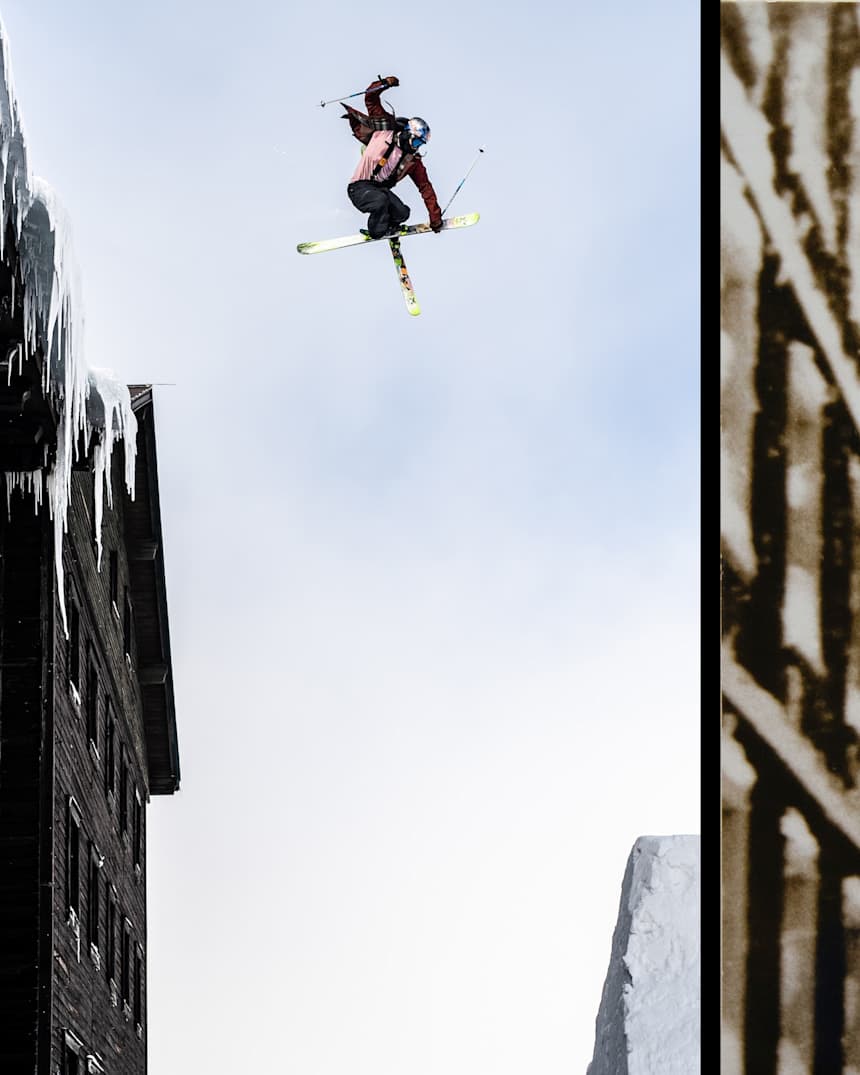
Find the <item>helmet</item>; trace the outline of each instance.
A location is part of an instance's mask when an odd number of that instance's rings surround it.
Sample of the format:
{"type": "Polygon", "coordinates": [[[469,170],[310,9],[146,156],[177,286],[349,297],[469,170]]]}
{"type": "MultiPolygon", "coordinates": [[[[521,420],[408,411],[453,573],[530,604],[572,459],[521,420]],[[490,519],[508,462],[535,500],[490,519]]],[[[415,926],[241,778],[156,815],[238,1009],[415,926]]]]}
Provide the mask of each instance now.
{"type": "Polygon", "coordinates": [[[404,130],[405,139],[409,147],[413,150],[417,150],[422,146],[426,145],[430,138],[430,128],[426,121],[419,117],[412,117],[407,120],[404,130]]]}

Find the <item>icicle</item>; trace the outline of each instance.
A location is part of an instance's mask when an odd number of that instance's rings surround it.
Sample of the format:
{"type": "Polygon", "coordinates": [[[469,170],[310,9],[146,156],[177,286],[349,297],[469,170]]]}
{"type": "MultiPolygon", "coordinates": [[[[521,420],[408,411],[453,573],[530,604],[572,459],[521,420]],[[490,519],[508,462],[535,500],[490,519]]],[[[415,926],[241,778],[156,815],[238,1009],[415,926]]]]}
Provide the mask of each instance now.
{"type": "Polygon", "coordinates": [[[31,473],[31,490],[34,501],[34,512],[37,516],[42,505],[43,495],[43,473],[41,469],[31,473]]]}
{"type": "Polygon", "coordinates": [[[114,443],[121,438],[125,451],[125,481],[130,497],[134,499],[134,464],[136,453],[137,421],[132,409],[127,387],[120,382],[110,369],[89,369],[89,400],[87,408],[87,422],[101,431],[101,437],[94,453],[96,492],[96,539],[99,552],[99,564],[101,553],[101,529],[103,498],[106,494],[109,508],[113,506],[111,475],[111,462],[114,443]]]}
{"type": "MultiPolygon", "coordinates": [[[[16,296],[16,273],[20,270],[23,340],[18,349],[18,372],[42,349],[42,392],[52,401],[57,418],[57,445],[52,463],[46,444],[43,468],[32,473],[6,473],[7,511],[14,487],[32,495],[38,512],[45,490],[55,538],[55,568],[63,627],[68,636],[62,558],[71,490],[71,472],[82,438],[86,449],[94,435],[99,439],[95,449],[95,522],[99,568],[102,554],[101,532],[104,494],[112,507],[111,461],[114,442],[122,439],[125,453],[125,485],[133,499],[137,425],[128,390],[109,370],[89,370],[84,356],[84,317],[80,283],[72,247],[71,230],[66,214],[49,185],[30,174],[26,140],[13,87],[7,31],[0,17],[0,259],[4,255],[5,231],[11,219],[18,242],[18,262],[12,277],[13,310],[16,296]]],[[[13,354],[10,350],[8,376],[11,381],[13,354]]]]}
{"type": "Polygon", "coordinates": [[[6,356],[7,370],[7,385],[11,384],[14,361],[16,354],[18,358],[18,374],[21,375],[23,369],[21,348],[21,344],[13,344],[9,349],[6,356]]]}
{"type": "Polygon", "coordinates": [[[41,506],[43,497],[43,474],[41,470],[4,473],[6,489],[7,516],[11,515],[11,494],[17,487],[23,495],[30,495],[33,500],[35,514],[37,515],[41,506]]]}
{"type": "MultiPolygon", "coordinates": [[[[57,455],[55,466],[47,479],[48,499],[51,516],[53,521],[54,537],[55,571],[62,622],[65,638],[69,637],[65,595],[63,557],[63,543],[66,526],[66,516],[68,505],[68,490],[65,479],[66,466],[65,445],[65,437],[58,428],[57,455]]],[[[61,418],[61,425],[65,423],[65,419],[61,418]]]]}

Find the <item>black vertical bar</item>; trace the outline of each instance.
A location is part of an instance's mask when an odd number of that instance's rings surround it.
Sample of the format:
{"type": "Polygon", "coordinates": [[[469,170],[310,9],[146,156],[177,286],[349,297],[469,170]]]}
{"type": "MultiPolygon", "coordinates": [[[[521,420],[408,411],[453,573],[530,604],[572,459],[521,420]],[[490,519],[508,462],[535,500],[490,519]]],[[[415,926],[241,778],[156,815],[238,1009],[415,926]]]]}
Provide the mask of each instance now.
{"type": "Polygon", "coordinates": [[[772,785],[766,780],[759,780],[753,790],[750,802],[748,947],[745,1008],[745,1070],[756,1075],[775,1075],[780,1028],[780,939],[783,910],[783,871],[784,841],[779,828],[783,807],[775,802],[772,785]]]}
{"type": "Polygon", "coordinates": [[[782,647],[782,607],[784,591],[787,502],[786,497],[786,458],[785,435],[787,411],[786,325],[797,319],[794,299],[787,289],[778,285],[779,260],[773,255],[767,255],[759,277],[758,315],[760,330],[759,347],[755,369],[755,388],[759,409],[755,419],[753,438],[753,462],[750,518],[758,571],[750,586],[750,599],[736,639],[736,651],[740,661],[763,687],[780,700],[784,699],[784,674],[785,660],[782,647]]]}
{"type": "Polygon", "coordinates": [[[841,872],[836,854],[825,845],[821,850],[817,948],[816,955],[815,1032],[814,1075],[828,1075],[842,1071],[842,1039],[844,1024],[844,985],[846,965],[844,928],[842,918],[841,872]]]}

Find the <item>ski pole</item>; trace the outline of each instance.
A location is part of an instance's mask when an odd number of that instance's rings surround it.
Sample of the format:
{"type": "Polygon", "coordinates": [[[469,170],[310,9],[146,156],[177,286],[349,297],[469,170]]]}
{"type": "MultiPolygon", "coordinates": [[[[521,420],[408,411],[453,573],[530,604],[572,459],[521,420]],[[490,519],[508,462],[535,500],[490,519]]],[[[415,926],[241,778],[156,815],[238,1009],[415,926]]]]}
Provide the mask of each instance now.
{"type": "MultiPolygon", "coordinates": [[[[327,101],[321,101],[319,106],[324,107],[328,104],[339,102],[343,100],[350,99],[364,94],[368,91],[364,90],[353,94],[327,101]]],[[[378,77],[380,83],[385,81],[380,74],[378,77]]],[[[386,82],[385,90],[391,88],[386,82]]]]}
{"type": "Polygon", "coordinates": [[[480,155],[484,153],[485,149],[485,145],[481,147],[479,147],[478,154],[466,174],[461,180],[455,190],[442,212],[443,218],[460,189],[463,185],[480,158],[480,155]]]}
{"type": "Polygon", "coordinates": [[[366,91],[363,90],[356,93],[340,97],[327,101],[321,101],[319,106],[324,107],[328,104],[335,103],[363,95],[366,91]]]}

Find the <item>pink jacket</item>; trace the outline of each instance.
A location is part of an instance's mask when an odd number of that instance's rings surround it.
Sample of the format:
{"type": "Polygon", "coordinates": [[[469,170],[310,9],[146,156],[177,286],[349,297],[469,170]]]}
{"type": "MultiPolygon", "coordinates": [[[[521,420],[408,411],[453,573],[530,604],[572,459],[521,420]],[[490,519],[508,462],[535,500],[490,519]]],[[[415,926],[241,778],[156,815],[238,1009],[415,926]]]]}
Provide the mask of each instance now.
{"type": "MultiPolygon", "coordinates": [[[[374,82],[366,90],[365,101],[368,111],[367,115],[345,104],[346,113],[343,117],[349,121],[353,135],[367,147],[351,180],[370,179],[377,162],[392,142],[396,142],[396,118],[385,111],[380,102],[380,94],[386,87],[380,82],[374,82]]],[[[422,161],[418,156],[410,153],[405,154],[395,145],[386,163],[373,180],[383,186],[392,187],[408,174],[415,184],[427,208],[431,225],[442,221],[441,210],[434,190],[422,161]]]]}
{"type": "Polygon", "coordinates": [[[370,137],[356,169],[351,178],[351,182],[362,180],[373,180],[387,186],[386,180],[391,176],[403,156],[401,149],[396,145],[397,139],[397,131],[375,131],[370,137]],[[374,171],[380,159],[384,159],[387,163],[373,176],[374,171]]]}

